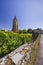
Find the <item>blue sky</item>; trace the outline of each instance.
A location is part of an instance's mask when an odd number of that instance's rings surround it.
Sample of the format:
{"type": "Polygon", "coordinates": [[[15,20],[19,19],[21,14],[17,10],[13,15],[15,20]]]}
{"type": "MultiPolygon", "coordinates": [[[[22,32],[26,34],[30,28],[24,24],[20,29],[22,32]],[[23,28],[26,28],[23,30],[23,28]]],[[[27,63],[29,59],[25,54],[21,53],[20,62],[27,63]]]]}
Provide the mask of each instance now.
{"type": "Polygon", "coordinates": [[[43,0],[0,0],[0,29],[11,30],[12,28],[13,19],[16,14],[17,20],[18,18],[18,23],[19,29],[25,29],[32,28],[33,29],[38,28],[42,28],[43,30],[43,0]]]}

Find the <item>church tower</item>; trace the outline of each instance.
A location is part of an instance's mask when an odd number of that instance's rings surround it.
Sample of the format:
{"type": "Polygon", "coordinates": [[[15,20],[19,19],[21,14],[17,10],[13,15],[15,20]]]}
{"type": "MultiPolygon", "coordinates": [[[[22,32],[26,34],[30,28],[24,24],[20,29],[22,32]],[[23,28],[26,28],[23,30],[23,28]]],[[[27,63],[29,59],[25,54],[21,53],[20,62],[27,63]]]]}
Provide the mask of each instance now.
{"type": "Polygon", "coordinates": [[[12,31],[14,32],[18,32],[18,21],[16,17],[16,15],[13,20],[13,24],[12,31]]]}

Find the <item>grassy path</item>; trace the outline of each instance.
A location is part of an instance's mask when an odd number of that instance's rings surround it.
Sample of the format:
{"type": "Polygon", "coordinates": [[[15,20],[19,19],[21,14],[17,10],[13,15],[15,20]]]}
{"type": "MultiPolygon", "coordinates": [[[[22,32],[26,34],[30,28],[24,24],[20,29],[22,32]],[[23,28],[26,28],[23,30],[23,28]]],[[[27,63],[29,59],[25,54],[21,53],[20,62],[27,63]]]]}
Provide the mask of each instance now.
{"type": "Polygon", "coordinates": [[[43,35],[41,35],[40,44],[40,46],[38,54],[35,65],[43,65],[43,35]]]}

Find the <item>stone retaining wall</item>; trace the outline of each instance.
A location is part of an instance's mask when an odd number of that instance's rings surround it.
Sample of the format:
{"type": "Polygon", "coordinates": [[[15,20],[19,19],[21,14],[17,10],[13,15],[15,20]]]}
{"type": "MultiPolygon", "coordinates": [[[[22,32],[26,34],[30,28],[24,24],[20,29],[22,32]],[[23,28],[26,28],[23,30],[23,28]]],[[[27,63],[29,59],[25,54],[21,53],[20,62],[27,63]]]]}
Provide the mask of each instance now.
{"type": "Polygon", "coordinates": [[[37,53],[39,48],[40,42],[40,35],[39,35],[36,40],[35,40],[33,44],[35,44],[32,46],[34,46],[31,51],[30,60],[30,65],[34,65],[34,63],[36,59],[37,53]]]}

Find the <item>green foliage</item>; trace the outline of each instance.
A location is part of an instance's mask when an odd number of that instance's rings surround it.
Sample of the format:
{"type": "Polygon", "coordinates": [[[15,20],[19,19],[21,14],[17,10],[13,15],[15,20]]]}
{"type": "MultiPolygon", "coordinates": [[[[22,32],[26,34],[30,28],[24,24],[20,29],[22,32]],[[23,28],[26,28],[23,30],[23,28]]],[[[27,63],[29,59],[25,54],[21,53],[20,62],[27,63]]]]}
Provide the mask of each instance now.
{"type": "Polygon", "coordinates": [[[23,31],[21,30],[19,30],[18,33],[23,33],[23,31]]]}
{"type": "Polygon", "coordinates": [[[25,29],[23,29],[23,33],[27,33],[27,30],[25,29]]]}
{"type": "Polygon", "coordinates": [[[17,33],[9,32],[0,31],[0,56],[3,55],[4,55],[14,50],[20,46],[21,45],[27,42],[29,42],[32,38],[32,34],[21,34],[17,33]]]}
{"type": "Polygon", "coordinates": [[[25,29],[21,30],[19,30],[19,33],[27,33],[27,30],[25,29]]]}
{"type": "Polygon", "coordinates": [[[32,33],[32,29],[31,28],[27,30],[27,33],[32,33]]]}
{"type": "Polygon", "coordinates": [[[32,33],[32,29],[30,27],[28,30],[24,29],[23,30],[19,30],[18,33],[32,33]]]}

